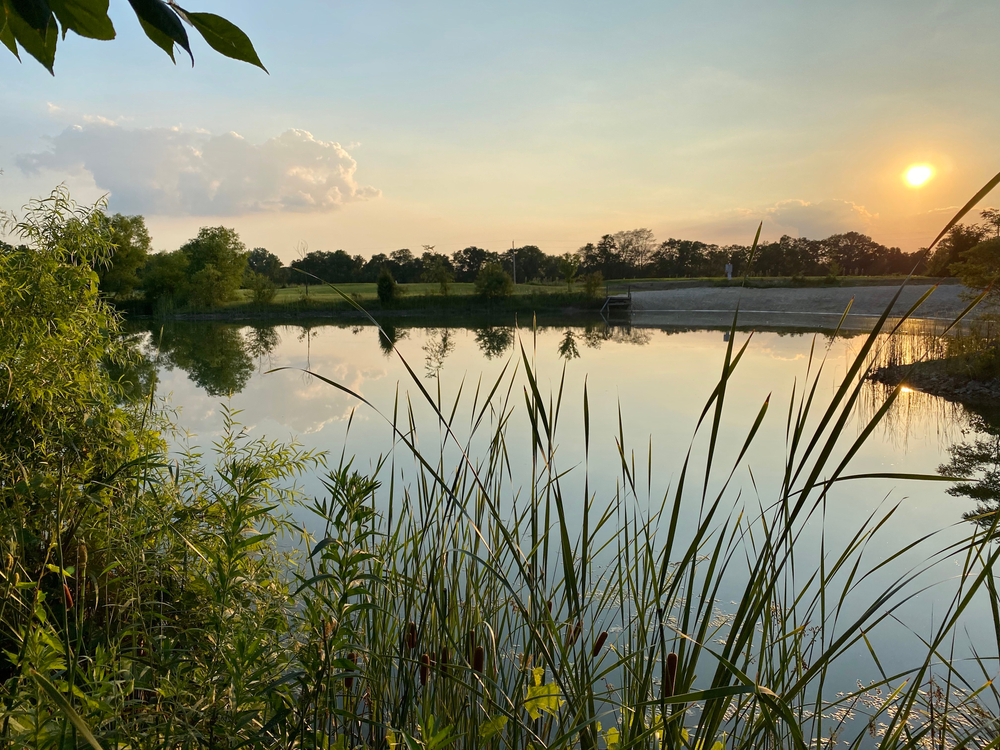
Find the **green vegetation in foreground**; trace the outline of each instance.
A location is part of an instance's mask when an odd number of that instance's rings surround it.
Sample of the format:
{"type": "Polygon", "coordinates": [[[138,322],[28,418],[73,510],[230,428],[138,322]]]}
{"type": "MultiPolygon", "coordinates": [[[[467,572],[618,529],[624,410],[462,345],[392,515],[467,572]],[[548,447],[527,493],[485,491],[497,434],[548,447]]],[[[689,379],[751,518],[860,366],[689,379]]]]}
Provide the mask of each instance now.
{"type": "MultiPolygon", "coordinates": [[[[414,473],[404,487],[396,473],[391,442],[371,477],[326,456],[248,436],[232,413],[208,457],[193,448],[178,461],[165,461],[159,431],[169,427],[129,377],[116,316],[99,297],[94,271],[111,249],[103,223],[58,195],[36,204],[13,230],[25,244],[0,252],[0,360],[6,369],[0,490],[0,741],[15,747],[239,748],[580,748],[586,750],[829,747],[833,741],[890,748],[994,746],[1000,729],[994,644],[976,643],[973,657],[951,658],[965,638],[961,623],[973,605],[991,612],[998,645],[996,519],[946,543],[934,534],[912,548],[889,532],[893,516],[857,521],[858,534],[844,550],[794,544],[807,525],[822,528],[830,486],[848,479],[862,492],[865,477],[850,477],[849,458],[882,419],[898,388],[859,433],[850,421],[886,317],[866,339],[829,401],[814,401],[814,383],[795,391],[788,405],[783,481],[742,487],[743,455],[723,451],[727,386],[751,340],[736,348],[733,334],[689,456],[677,458],[676,481],[661,495],[645,483],[655,457],[651,445],[634,452],[622,433],[614,454],[592,453],[588,393],[541,392],[530,352],[520,347],[498,380],[441,404],[420,388],[442,419],[418,450],[408,400],[386,407],[396,442],[414,473]],[[913,637],[903,665],[881,660],[873,646],[884,629],[901,638],[892,610],[920,596],[928,573],[945,578],[953,597],[934,609],[934,629],[913,637]],[[560,412],[574,402],[584,415],[584,454],[558,452],[560,412]],[[620,465],[623,483],[610,497],[590,493],[586,466],[596,460],[620,465]],[[857,653],[869,653],[872,683],[836,694],[829,686],[845,660],[858,670],[857,653]],[[878,592],[867,575],[908,551],[923,561],[878,592]],[[294,489],[296,476],[323,471],[326,492],[310,500],[294,489]],[[291,509],[311,512],[321,532],[312,539],[291,522],[291,509]],[[528,486],[511,488],[509,466],[516,460],[532,467],[528,486]],[[721,591],[740,590],[725,613],[715,608],[721,591]],[[585,489],[567,495],[570,475],[585,489]]],[[[763,397],[756,422],[734,445],[752,445],[771,400],[763,397]]]]}

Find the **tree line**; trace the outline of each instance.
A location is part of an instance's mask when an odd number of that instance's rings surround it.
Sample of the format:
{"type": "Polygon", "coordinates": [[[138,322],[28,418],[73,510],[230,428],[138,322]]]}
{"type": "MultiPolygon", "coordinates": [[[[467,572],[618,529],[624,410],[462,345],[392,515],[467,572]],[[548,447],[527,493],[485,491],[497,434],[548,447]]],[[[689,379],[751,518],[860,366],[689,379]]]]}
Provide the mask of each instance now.
{"type": "MultiPolygon", "coordinates": [[[[260,246],[249,250],[233,228],[204,226],[196,236],[174,251],[153,253],[151,238],[143,217],[97,212],[87,220],[108,237],[115,250],[112,258],[96,268],[102,293],[117,299],[141,298],[151,305],[214,307],[234,301],[242,287],[256,302],[269,302],[280,286],[362,282],[377,283],[380,292],[394,293],[397,284],[434,283],[446,294],[452,282],[475,283],[485,297],[509,294],[509,276],[520,282],[563,282],[571,286],[579,279],[592,286],[597,279],[720,277],[730,263],[735,277],[744,274],[751,251],[750,245],[721,245],[671,238],[658,243],[651,230],[642,228],[605,235],[573,253],[549,255],[533,244],[500,253],[472,245],[448,255],[426,245],[419,255],[406,248],[365,258],[342,251],[300,251],[298,257],[286,266],[277,255],[260,246]]],[[[980,276],[987,273],[992,244],[971,253],[989,239],[1000,237],[1000,209],[982,210],[982,223],[956,224],[929,258],[924,250],[907,253],[881,244],[858,232],[839,233],[820,240],[784,236],[775,241],[760,243],[754,252],[750,274],[759,277],[873,276],[915,273],[938,277],[968,275],[973,255],[980,276]]]]}

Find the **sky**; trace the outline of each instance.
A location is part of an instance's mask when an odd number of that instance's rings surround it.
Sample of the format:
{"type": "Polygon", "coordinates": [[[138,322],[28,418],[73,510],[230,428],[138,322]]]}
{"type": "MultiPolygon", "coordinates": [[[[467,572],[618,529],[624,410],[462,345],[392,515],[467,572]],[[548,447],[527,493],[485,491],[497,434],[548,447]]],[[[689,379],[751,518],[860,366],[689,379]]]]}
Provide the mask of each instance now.
{"type": "MultiPolygon", "coordinates": [[[[364,255],[429,245],[448,254],[470,245],[496,250],[533,243],[549,253],[565,253],[616,231],[648,226],[661,241],[671,237],[748,245],[760,221],[764,237],[823,236],[853,229],[910,252],[928,244],[947,221],[1000,167],[1000,2],[923,0],[821,3],[747,1],[503,2],[244,2],[209,0],[188,10],[218,12],[249,34],[268,72],[217,55],[192,32],[195,66],[180,52],[176,64],[145,38],[126,1],[111,0],[117,39],[106,43],[69,36],[58,48],[54,78],[29,57],[22,63],[0,49],[0,208],[14,210],[63,182],[81,203],[108,196],[110,210],[145,215],[157,251],[175,249],[205,225],[235,227],[248,247],[264,246],[287,262],[304,248],[364,255]],[[932,178],[917,189],[902,177],[914,163],[932,166],[932,178]]],[[[1000,194],[982,204],[1000,206],[1000,194]]]]}

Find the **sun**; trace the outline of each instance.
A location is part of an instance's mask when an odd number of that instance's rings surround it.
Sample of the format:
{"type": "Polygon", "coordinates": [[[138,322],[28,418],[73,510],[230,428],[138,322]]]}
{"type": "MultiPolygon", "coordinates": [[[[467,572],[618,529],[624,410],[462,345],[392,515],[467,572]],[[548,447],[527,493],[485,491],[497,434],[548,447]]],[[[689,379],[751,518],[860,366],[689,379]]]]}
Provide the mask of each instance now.
{"type": "Polygon", "coordinates": [[[928,165],[924,164],[909,166],[904,175],[904,179],[907,184],[912,187],[918,187],[922,186],[930,180],[933,175],[933,169],[928,165]]]}

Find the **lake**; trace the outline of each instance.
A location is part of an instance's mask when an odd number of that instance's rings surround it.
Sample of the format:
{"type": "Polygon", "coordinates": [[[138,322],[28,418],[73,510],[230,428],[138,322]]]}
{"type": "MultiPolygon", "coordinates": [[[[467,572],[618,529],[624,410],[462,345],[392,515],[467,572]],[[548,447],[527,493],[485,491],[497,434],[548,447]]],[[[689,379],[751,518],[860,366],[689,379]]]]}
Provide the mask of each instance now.
{"type": "MultiPolygon", "coordinates": [[[[524,502],[523,492],[538,464],[533,465],[525,402],[527,387],[522,355],[531,362],[543,400],[559,404],[557,451],[567,496],[584,497],[584,464],[589,472],[587,488],[599,505],[624,497],[637,508],[659,506],[667,489],[676,486],[684,459],[692,447],[692,471],[702,482],[707,429],[692,443],[693,430],[720,376],[730,335],[728,329],[607,324],[602,318],[531,321],[509,319],[461,325],[396,319],[385,329],[427,393],[422,392],[400,358],[372,325],[317,320],[270,323],[175,322],[133,328],[150,360],[147,378],[176,413],[177,424],[192,434],[191,444],[208,448],[223,430],[223,407],[227,405],[250,434],[300,442],[305,448],[329,451],[331,466],[353,455],[355,468],[370,472],[382,462],[383,494],[393,478],[400,493],[414,477],[409,449],[394,439],[389,421],[397,408],[401,425],[409,407],[420,448],[444,457],[445,464],[461,459],[453,444],[438,452],[444,434],[427,398],[438,402],[473,459],[487,447],[482,436],[469,434],[472,419],[499,378],[485,421],[508,418],[509,503],[524,502]],[[310,370],[364,397],[375,409],[303,371],[310,370]],[[589,461],[583,403],[585,387],[589,405],[589,461]]],[[[738,330],[733,343],[737,348],[753,337],[728,386],[710,491],[720,488],[769,394],[770,404],[759,433],[731,478],[730,507],[763,508],[776,499],[783,479],[787,418],[791,393],[801,394],[808,373],[825,358],[815,397],[825,407],[865,339],[859,330],[833,336],[830,330],[738,330]]],[[[870,542],[864,558],[870,568],[909,542],[932,533],[936,536],[853,587],[856,600],[844,613],[860,611],[870,593],[970,531],[962,516],[974,503],[948,494],[944,483],[866,478],[832,488],[822,515],[810,520],[796,544],[808,552],[843,548],[866,519],[896,511],[888,524],[870,542]]],[[[950,449],[974,439],[982,424],[962,407],[906,389],[852,461],[849,473],[933,474],[950,456],[950,449]]],[[[870,638],[885,666],[905,663],[909,652],[931,633],[955,588],[953,564],[924,573],[918,581],[932,586],[905,604],[870,638]]],[[[885,398],[886,388],[866,383],[835,455],[843,455],[885,398]]],[[[906,358],[927,351],[936,323],[911,322],[880,355],[906,358]]],[[[844,663],[836,681],[849,689],[876,672],[863,644],[844,663]]],[[[976,605],[966,617],[972,643],[993,638],[988,609],[976,605]]],[[[734,608],[735,586],[716,603],[722,613],[734,608]]],[[[322,493],[317,477],[303,484],[306,493],[322,493]]]]}

